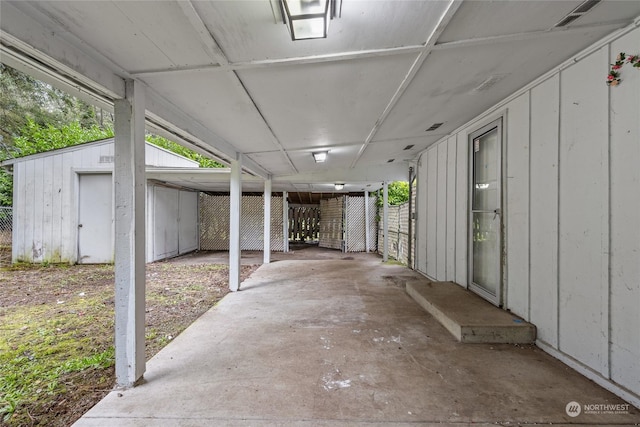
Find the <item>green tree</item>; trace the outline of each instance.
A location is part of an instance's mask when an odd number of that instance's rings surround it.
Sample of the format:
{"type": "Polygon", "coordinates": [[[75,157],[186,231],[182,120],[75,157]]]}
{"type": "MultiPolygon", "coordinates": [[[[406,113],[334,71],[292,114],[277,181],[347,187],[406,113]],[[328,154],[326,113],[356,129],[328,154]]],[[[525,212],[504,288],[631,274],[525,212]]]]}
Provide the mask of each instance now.
{"type": "MultiPolygon", "coordinates": [[[[91,106],[83,101],[17,70],[0,63],[0,161],[16,157],[20,157],[111,137],[113,136],[113,115],[97,107],[91,106]]],[[[198,162],[201,167],[212,168],[224,167],[221,164],[160,136],[147,135],[147,141],[198,162]]],[[[12,176],[0,168],[0,206],[12,206],[12,176]]]]}
{"type": "Polygon", "coordinates": [[[13,68],[0,63],[0,134],[2,138],[2,144],[12,148],[15,137],[19,136],[30,120],[40,126],[49,126],[60,127],[77,121],[81,127],[90,128],[95,125],[105,128],[112,127],[113,119],[112,115],[77,98],[48,84],[35,79],[13,68]]]}
{"type": "MultiPolygon", "coordinates": [[[[409,200],[409,183],[405,181],[395,181],[388,184],[388,203],[392,206],[397,205],[401,205],[409,200]]],[[[383,206],[383,197],[382,190],[379,190],[378,197],[378,206],[381,207],[383,206]]]]}
{"type": "Polygon", "coordinates": [[[113,130],[109,128],[105,129],[101,128],[96,125],[89,127],[82,127],[79,122],[74,122],[58,127],[51,124],[45,125],[39,125],[32,120],[28,120],[26,126],[20,131],[20,135],[14,138],[14,143],[13,150],[15,154],[14,157],[20,157],[67,147],[98,140],[108,138],[113,136],[113,130]]]}
{"type": "Polygon", "coordinates": [[[223,168],[223,165],[196,152],[165,138],[157,135],[150,134],[145,137],[147,141],[155,145],[166,149],[182,156],[198,162],[201,168],[223,168]]]}

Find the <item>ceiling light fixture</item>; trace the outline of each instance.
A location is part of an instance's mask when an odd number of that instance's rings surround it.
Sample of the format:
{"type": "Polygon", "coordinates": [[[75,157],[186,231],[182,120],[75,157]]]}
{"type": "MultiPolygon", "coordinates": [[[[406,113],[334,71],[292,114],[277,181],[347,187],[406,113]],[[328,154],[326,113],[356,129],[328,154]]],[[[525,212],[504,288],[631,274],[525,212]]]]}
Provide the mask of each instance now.
{"type": "Polygon", "coordinates": [[[342,0],[280,0],[280,7],[283,21],[288,26],[292,41],[326,38],[330,21],[335,18],[341,16],[342,0]]]}
{"type": "Polygon", "coordinates": [[[321,151],[319,152],[313,152],[312,154],[314,159],[316,163],[320,163],[325,162],[328,154],[328,151],[321,151]]]}
{"type": "Polygon", "coordinates": [[[344,189],[344,184],[342,183],[336,183],[334,184],[335,190],[339,191],[344,189]]]}

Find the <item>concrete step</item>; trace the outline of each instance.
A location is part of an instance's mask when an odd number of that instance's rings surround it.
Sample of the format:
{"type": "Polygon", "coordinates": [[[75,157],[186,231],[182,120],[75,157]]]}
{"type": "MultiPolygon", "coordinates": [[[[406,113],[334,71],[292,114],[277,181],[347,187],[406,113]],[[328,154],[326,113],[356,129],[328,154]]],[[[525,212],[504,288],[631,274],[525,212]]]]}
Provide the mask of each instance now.
{"type": "Polygon", "coordinates": [[[425,278],[406,281],[406,291],[417,303],[433,316],[450,332],[461,342],[470,343],[533,343],[536,338],[536,330],[535,326],[510,313],[491,304],[480,297],[457,284],[450,282],[432,282],[425,278]]]}

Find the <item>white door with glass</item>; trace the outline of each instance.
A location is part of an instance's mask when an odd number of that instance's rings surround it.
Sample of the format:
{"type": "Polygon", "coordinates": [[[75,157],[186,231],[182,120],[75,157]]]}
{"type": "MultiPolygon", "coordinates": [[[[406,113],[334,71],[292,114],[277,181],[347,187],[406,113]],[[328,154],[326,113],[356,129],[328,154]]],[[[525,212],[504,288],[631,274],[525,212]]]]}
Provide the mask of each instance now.
{"type": "Polygon", "coordinates": [[[497,306],[501,305],[502,284],[501,275],[501,165],[502,124],[500,119],[479,129],[470,135],[471,161],[471,190],[470,235],[470,289],[497,306]]]}

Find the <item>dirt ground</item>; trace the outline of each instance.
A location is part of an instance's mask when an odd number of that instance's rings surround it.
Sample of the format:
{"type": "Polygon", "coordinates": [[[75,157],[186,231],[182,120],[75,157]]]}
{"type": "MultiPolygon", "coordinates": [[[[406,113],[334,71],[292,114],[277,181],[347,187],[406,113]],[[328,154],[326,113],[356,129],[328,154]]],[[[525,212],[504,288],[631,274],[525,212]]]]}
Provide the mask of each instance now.
{"type": "MultiPolygon", "coordinates": [[[[63,365],[72,355],[65,356],[64,351],[75,354],[113,351],[114,274],[112,265],[40,266],[26,266],[0,267],[0,353],[13,360],[1,360],[0,381],[7,383],[10,376],[28,375],[9,372],[9,364],[20,358],[21,364],[44,362],[60,356],[63,365]],[[82,343],[80,347],[53,350],[70,333],[72,343],[82,343]],[[34,330],[40,335],[53,337],[46,342],[38,340],[34,330]]],[[[146,270],[146,355],[149,359],[196,319],[209,309],[228,292],[228,266],[206,262],[188,264],[173,261],[148,264],[146,270]]],[[[47,391],[44,386],[28,393],[29,397],[16,405],[12,416],[7,418],[9,397],[1,395],[4,389],[0,385],[0,425],[17,426],[68,426],[107,394],[116,384],[112,357],[106,368],[96,367],[73,372],[64,372],[47,391]]],[[[242,266],[242,280],[249,276],[259,265],[242,266]]],[[[19,391],[31,386],[26,383],[19,391]]]]}

